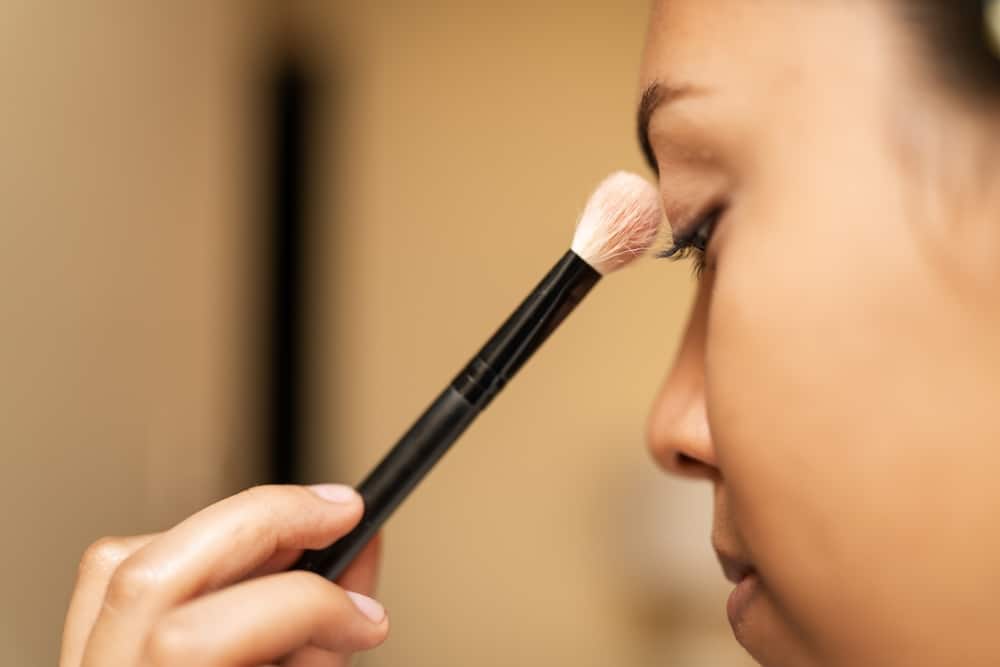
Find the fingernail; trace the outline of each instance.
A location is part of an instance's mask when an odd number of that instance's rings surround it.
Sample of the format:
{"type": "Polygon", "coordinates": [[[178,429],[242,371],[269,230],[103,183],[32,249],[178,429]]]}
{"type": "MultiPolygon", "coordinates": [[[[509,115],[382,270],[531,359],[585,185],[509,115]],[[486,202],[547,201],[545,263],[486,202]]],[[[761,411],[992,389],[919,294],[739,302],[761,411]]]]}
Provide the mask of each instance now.
{"type": "Polygon", "coordinates": [[[359,593],[347,591],[347,594],[361,613],[374,623],[379,625],[384,619],[386,614],[382,605],[375,600],[359,593]]]}
{"type": "Polygon", "coordinates": [[[357,492],[352,488],[346,485],[330,484],[320,484],[307,487],[314,493],[325,500],[336,503],[350,503],[356,501],[358,497],[357,492]]]}

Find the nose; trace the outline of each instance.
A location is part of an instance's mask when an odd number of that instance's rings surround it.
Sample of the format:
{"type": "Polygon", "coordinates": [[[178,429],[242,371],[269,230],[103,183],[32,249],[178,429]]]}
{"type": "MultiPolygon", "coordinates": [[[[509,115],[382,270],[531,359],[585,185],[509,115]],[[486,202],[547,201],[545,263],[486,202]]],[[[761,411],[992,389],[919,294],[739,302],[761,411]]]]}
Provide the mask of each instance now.
{"type": "Polygon", "coordinates": [[[704,284],[699,289],[686,330],[675,361],[655,401],[648,423],[648,445],[659,465],[667,471],[684,477],[720,481],[720,475],[706,411],[705,390],[705,340],[707,325],[709,291],[704,284]]]}

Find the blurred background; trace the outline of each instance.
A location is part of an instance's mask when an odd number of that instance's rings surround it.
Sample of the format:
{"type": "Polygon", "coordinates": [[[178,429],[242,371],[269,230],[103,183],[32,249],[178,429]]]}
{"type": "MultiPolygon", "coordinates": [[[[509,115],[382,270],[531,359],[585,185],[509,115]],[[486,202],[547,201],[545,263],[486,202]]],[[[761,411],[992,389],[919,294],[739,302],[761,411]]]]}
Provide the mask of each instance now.
{"type": "MultiPolygon", "coordinates": [[[[3,0],[0,27],[0,494],[4,507],[0,662],[21,665],[55,665],[64,614],[82,550],[99,536],[160,531],[206,504],[256,483],[358,481],[566,248],[588,192],[612,169],[644,170],[634,136],[633,115],[648,2],[287,1],[97,0],[70,4],[3,0]]],[[[660,476],[643,446],[645,415],[673,354],[694,285],[688,267],[648,261],[603,283],[487,411],[388,526],[380,598],[393,618],[390,641],[359,661],[366,666],[620,665],[749,666],[730,636],[723,609],[727,590],[709,547],[710,487],[660,476]]]]}

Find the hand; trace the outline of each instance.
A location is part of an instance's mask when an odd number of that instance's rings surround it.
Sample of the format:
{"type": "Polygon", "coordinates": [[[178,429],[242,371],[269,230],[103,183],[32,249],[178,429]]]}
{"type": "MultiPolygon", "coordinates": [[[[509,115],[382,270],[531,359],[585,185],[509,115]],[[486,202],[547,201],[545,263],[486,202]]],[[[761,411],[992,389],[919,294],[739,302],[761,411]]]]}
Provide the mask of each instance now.
{"type": "Polygon", "coordinates": [[[382,606],[367,596],[374,589],[378,560],[378,539],[369,544],[336,585],[315,574],[301,571],[286,572],[305,548],[322,548],[349,532],[359,521],[363,511],[362,499],[348,487],[325,485],[315,487],[267,486],[250,489],[206,508],[162,534],[122,538],[103,538],[90,547],[83,557],[65,625],[60,667],[237,666],[279,664],[288,667],[342,667],[353,652],[374,648],[387,637],[388,621],[382,606]]]}

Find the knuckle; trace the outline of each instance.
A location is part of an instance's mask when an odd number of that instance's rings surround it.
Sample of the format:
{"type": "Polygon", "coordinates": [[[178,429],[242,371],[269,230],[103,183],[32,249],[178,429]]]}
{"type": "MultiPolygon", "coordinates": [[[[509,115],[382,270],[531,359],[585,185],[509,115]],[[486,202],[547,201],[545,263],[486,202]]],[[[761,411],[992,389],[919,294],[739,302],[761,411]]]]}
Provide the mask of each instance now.
{"type": "Polygon", "coordinates": [[[264,485],[250,488],[230,498],[227,510],[242,517],[240,523],[233,528],[233,540],[243,543],[253,543],[263,550],[263,545],[269,545],[272,551],[281,548],[318,548],[325,546],[357,524],[362,515],[362,508],[357,505],[345,505],[342,510],[334,504],[327,503],[305,487],[291,485],[264,485]]]}
{"type": "Polygon", "coordinates": [[[120,609],[131,606],[141,600],[156,584],[156,577],[151,570],[138,563],[134,563],[127,560],[116,569],[109,582],[106,599],[108,605],[115,609],[120,609]]]}
{"type": "Polygon", "coordinates": [[[114,537],[103,537],[88,546],[82,555],[79,568],[81,573],[88,573],[95,572],[99,573],[112,571],[127,558],[128,552],[122,539],[114,537]]]}
{"type": "Polygon", "coordinates": [[[257,485],[246,489],[237,494],[237,498],[254,501],[264,501],[273,496],[280,488],[278,485],[257,485]]]}
{"type": "Polygon", "coordinates": [[[248,519],[237,528],[238,535],[233,537],[237,539],[242,538],[256,540],[272,539],[276,536],[278,527],[285,521],[281,518],[289,512],[282,510],[289,505],[287,488],[275,485],[262,485],[249,488],[233,498],[238,503],[234,507],[248,519]]]}
{"type": "Polygon", "coordinates": [[[286,525],[290,516],[302,517],[314,515],[319,508],[327,509],[324,503],[315,495],[301,486],[289,485],[263,485],[250,488],[237,495],[248,512],[257,517],[261,525],[274,524],[280,526],[286,525]]]}
{"type": "Polygon", "coordinates": [[[268,484],[254,486],[246,489],[237,495],[245,499],[257,502],[270,502],[287,497],[287,493],[291,487],[281,485],[268,484]]]}
{"type": "Polygon", "coordinates": [[[236,496],[244,503],[250,507],[251,511],[258,512],[265,517],[273,517],[281,513],[282,509],[299,506],[310,500],[299,487],[279,485],[261,485],[247,489],[236,496]]]}

